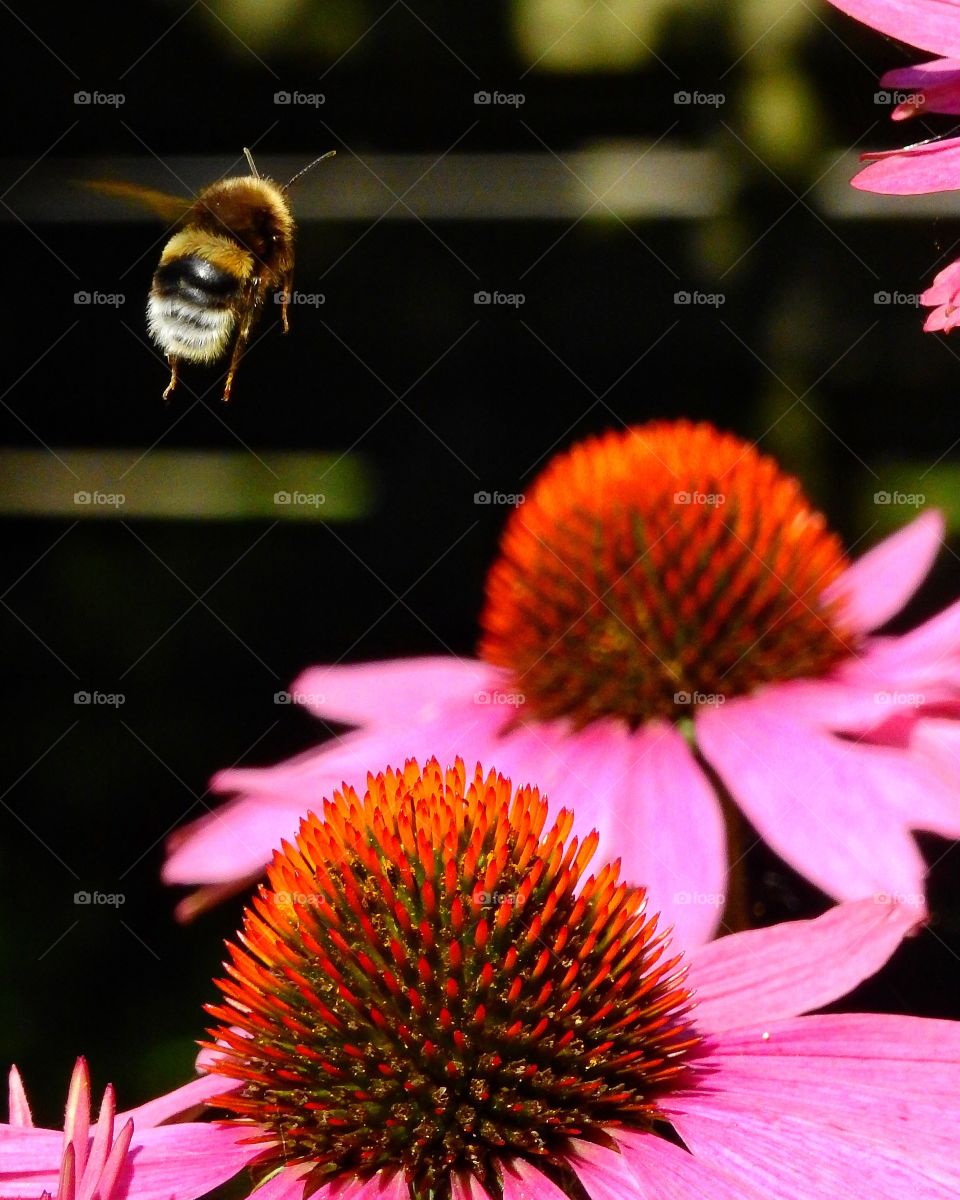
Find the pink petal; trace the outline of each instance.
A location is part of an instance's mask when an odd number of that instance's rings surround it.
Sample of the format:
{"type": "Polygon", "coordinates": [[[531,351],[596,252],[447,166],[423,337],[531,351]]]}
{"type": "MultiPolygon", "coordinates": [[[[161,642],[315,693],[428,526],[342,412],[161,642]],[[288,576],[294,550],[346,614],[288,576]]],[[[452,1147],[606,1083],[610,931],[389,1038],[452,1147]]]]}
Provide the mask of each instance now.
{"type": "MultiPolygon", "coordinates": [[[[134,1127],[132,1121],[127,1121],[110,1149],[102,1168],[85,1180],[80,1200],[90,1200],[95,1194],[98,1200],[106,1200],[113,1196],[113,1190],[124,1166],[132,1141],[134,1127]]],[[[121,1200],[122,1190],[116,1199],[121,1200]]]]}
{"type": "Polygon", "coordinates": [[[712,1033],[797,1015],[821,1007],[841,997],[879,970],[897,949],[903,937],[916,926],[917,912],[907,906],[869,899],[838,904],[821,917],[811,920],[786,922],[767,928],[740,932],[699,947],[690,954],[688,982],[696,994],[695,1020],[699,1029],[712,1033]]]}
{"type": "Polygon", "coordinates": [[[226,883],[262,870],[283,838],[292,839],[308,810],[321,810],[322,800],[345,783],[363,792],[368,771],[382,771],[388,766],[401,767],[410,757],[423,761],[433,755],[448,763],[459,755],[472,765],[481,759],[485,766],[498,766],[492,744],[496,732],[513,714],[508,707],[475,704],[471,698],[448,706],[434,719],[358,731],[275,767],[221,772],[212,783],[213,790],[241,790],[245,795],[178,832],[172,840],[162,876],[169,883],[226,883]]]}
{"type": "Polygon", "coordinates": [[[395,722],[409,722],[432,717],[440,705],[451,701],[470,701],[477,692],[489,692],[505,683],[504,673],[482,662],[444,656],[380,661],[346,666],[317,666],[305,670],[291,686],[290,694],[316,716],[347,724],[360,725],[395,722]]]}
{"type": "Polygon", "coordinates": [[[952,1133],[960,1108],[956,1078],[960,1061],[960,1028],[957,1023],[887,1015],[833,1014],[782,1021],[724,1034],[710,1045],[702,1084],[670,1100],[670,1112],[718,1116],[725,1113],[732,1120],[764,1110],[878,1140],[902,1157],[937,1168],[938,1178],[949,1176],[960,1185],[960,1163],[952,1133]],[[891,1078],[896,1080],[896,1102],[891,1105],[891,1078]]]}
{"type": "MultiPolygon", "coordinates": [[[[516,1159],[503,1164],[503,1200],[567,1200],[566,1194],[531,1164],[521,1159],[516,1159]]],[[[478,1198],[487,1195],[481,1191],[477,1193],[478,1198]]]]}
{"type": "MultiPolygon", "coordinates": [[[[118,1165],[122,1160],[132,1134],[133,1124],[128,1121],[117,1141],[123,1147],[118,1151],[114,1144],[115,1095],[112,1086],[108,1085],[100,1108],[79,1190],[78,1200],[91,1200],[109,1158],[118,1165]]],[[[109,1197],[109,1187],[105,1185],[98,1192],[103,1197],[109,1197]]],[[[113,1174],[107,1180],[111,1185],[117,1171],[113,1170],[113,1174]]]]}
{"type": "Polygon", "coordinates": [[[68,1145],[72,1145],[75,1158],[76,1173],[78,1178],[82,1175],[86,1163],[91,1104],[89,1073],[85,1059],[80,1057],[76,1062],[71,1078],[65,1112],[63,1137],[65,1152],[68,1145]]]}
{"type": "Polygon", "coordinates": [[[851,180],[852,186],[857,189],[880,194],[907,195],[956,190],[960,185],[960,138],[950,138],[921,145],[865,156],[872,161],[851,180]]]}
{"type": "Polygon", "coordinates": [[[954,77],[960,78],[960,59],[942,57],[889,70],[880,79],[880,85],[891,90],[902,89],[906,90],[921,89],[943,82],[954,77]]]}
{"type": "MultiPolygon", "coordinates": [[[[213,1096],[223,1094],[239,1084],[220,1076],[204,1075],[173,1091],[117,1116],[116,1123],[120,1124],[131,1119],[139,1131],[154,1127],[174,1117],[181,1116],[197,1106],[205,1105],[213,1096]]],[[[210,1052],[204,1051],[199,1058],[208,1063],[210,1052]]]]}
{"type": "Polygon", "coordinates": [[[632,733],[619,721],[599,721],[575,733],[562,722],[526,723],[494,744],[489,762],[518,785],[533,783],[548,797],[553,814],[563,806],[575,812],[575,830],[581,838],[596,828],[600,836],[595,867],[619,857],[625,882],[647,886],[649,912],[661,914],[661,926],[673,925],[678,945],[695,945],[709,938],[718,924],[723,904],[726,873],[725,835],[718,801],[682,736],[672,727],[658,721],[632,733]]]}
{"type": "Polygon", "coordinates": [[[263,1150],[262,1144],[250,1144],[251,1129],[239,1125],[188,1123],[135,1131],[130,1150],[118,1175],[116,1200],[194,1200],[231,1179],[263,1150]]]}
{"type": "Polygon", "coordinates": [[[21,1076],[15,1064],[9,1071],[8,1109],[9,1115],[9,1123],[14,1126],[33,1127],[33,1121],[21,1076]]]}
{"type": "MultiPolygon", "coordinates": [[[[303,1200],[305,1188],[304,1177],[310,1170],[309,1164],[282,1168],[260,1186],[249,1192],[249,1200],[303,1200]]],[[[325,1186],[313,1195],[326,1199],[330,1190],[325,1186]]]]}
{"type": "MultiPolygon", "coordinates": [[[[463,1175],[458,1174],[453,1177],[451,1183],[451,1200],[492,1200],[489,1194],[482,1186],[475,1176],[471,1174],[463,1175]]],[[[407,1200],[406,1195],[401,1200],[407,1200]]]]}
{"type": "Polygon", "coordinates": [[[592,1200],[770,1200],[770,1193],[756,1190],[714,1164],[706,1157],[698,1158],[658,1136],[616,1129],[611,1131],[621,1149],[619,1154],[590,1143],[575,1140],[576,1156],[571,1163],[592,1200]]]}
{"type": "Polygon", "coordinates": [[[955,300],[960,290],[960,262],[954,261],[938,272],[930,286],[920,296],[921,303],[928,306],[943,305],[949,304],[955,300]]]}
{"type": "Polygon", "coordinates": [[[928,510],[896,533],[888,537],[859,558],[823,592],[824,603],[840,602],[841,623],[855,633],[866,633],[883,624],[899,612],[914,593],[928,573],[943,542],[945,527],[942,515],[935,510],[928,510]]]}
{"type": "Polygon", "coordinates": [[[864,654],[843,664],[841,675],[845,682],[873,688],[882,687],[905,693],[922,695],[924,703],[938,703],[942,698],[936,691],[945,686],[955,690],[960,688],[960,600],[905,635],[870,641],[864,654]]]}
{"type": "Polygon", "coordinates": [[[835,7],[872,28],[908,44],[941,55],[960,55],[960,4],[955,0],[831,0],[835,7]]]}
{"type": "Polygon", "coordinates": [[[909,99],[898,104],[891,115],[893,119],[900,120],[929,113],[952,114],[960,113],[960,60],[942,58],[928,62],[889,71],[880,79],[881,87],[914,93],[909,99]]]}
{"type": "Polygon", "coordinates": [[[718,772],[758,833],[777,853],[828,894],[843,900],[879,893],[893,895],[923,912],[924,862],[908,829],[924,826],[925,813],[940,814],[947,785],[932,767],[900,749],[850,742],[810,728],[773,709],[760,694],[755,698],[732,701],[697,717],[697,739],[702,753],[718,772]]]}

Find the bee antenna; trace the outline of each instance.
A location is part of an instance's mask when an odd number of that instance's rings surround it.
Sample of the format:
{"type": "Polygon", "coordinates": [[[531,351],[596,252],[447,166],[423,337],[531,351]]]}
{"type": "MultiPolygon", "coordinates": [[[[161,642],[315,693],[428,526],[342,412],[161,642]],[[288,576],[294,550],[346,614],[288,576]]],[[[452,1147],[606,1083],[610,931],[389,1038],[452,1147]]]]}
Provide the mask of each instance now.
{"type": "Polygon", "coordinates": [[[253,158],[251,150],[244,146],[243,152],[249,166],[251,175],[256,178],[260,178],[260,175],[253,158]]]}
{"type": "Polygon", "coordinates": [[[286,191],[298,180],[304,175],[321,162],[336,155],[336,150],[332,150],[323,154],[308,164],[298,172],[284,185],[282,190],[286,191]]]}

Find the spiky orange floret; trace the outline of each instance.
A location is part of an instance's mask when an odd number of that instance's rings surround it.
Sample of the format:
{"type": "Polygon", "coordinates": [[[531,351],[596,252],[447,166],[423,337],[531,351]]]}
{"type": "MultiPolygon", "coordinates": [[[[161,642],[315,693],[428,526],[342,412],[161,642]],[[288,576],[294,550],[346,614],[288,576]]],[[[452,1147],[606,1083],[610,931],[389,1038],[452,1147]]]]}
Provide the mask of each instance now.
{"type": "Polygon", "coordinates": [[[657,422],[587,440],[553,460],[506,524],[500,556],[488,575],[481,656],[512,671],[514,685],[540,717],[569,716],[578,727],[601,716],[619,716],[635,726],[653,717],[682,718],[696,702],[719,702],[768,682],[821,674],[850,652],[850,640],[821,594],[848,565],[840,541],[806,499],[799,484],[750,444],[706,424],[657,422]]]}
{"type": "Polygon", "coordinates": [[[412,1196],[449,1197],[452,1172],[469,1171],[499,1195],[498,1160],[523,1155],[560,1174],[570,1136],[605,1137],[601,1128],[623,1124],[651,1128],[660,1118],[659,1101],[678,1084],[687,1052],[698,1042],[686,1019],[690,1001],[678,964],[645,908],[645,891],[620,882],[617,862],[584,879],[598,837],[571,838],[572,814],[563,810],[547,830],[547,804],[534,787],[517,788],[493,771],[468,775],[461,760],[445,771],[434,761],[369,777],[363,797],[348,789],[323,802],[323,818],[308,815],[293,845],[283,843],[245,920],[239,946],[228,943],[227,977],[216,982],[225,1000],[207,1009],[222,1025],[209,1031],[220,1056],[215,1069],[245,1085],[217,1102],[259,1126],[266,1167],[283,1162],[314,1163],[313,1185],[348,1172],[362,1176],[388,1166],[404,1169],[412,1196]]]}

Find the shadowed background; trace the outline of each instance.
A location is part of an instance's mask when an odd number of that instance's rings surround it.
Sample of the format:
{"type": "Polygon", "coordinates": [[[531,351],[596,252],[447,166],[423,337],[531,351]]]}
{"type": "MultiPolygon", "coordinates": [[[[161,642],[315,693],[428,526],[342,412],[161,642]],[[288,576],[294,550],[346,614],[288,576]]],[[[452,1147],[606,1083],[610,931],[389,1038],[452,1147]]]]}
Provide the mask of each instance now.
{"type": "MultiPolygon", "coordinates": [[[[319,740],[318,723],[274,698],[307,663],[418,653],[473,653],[484,578],[506,511],[475,494],[523,492],[550,453],[589,433],[663,416],[703,417],[755,441],[797,473],[850,545],[863,549],[916,511],[874,502],[876,492],[918,493],[958,518],[956,389],[960,341],[924,336],[915,297],[949,258],[958,232],[950,197],[911,202],[861,197],[847,189],[857,150],[919,140],[946,125],[892,126],[875,78],[906,52],[824,8],[782,1],[520,0],[465,9],[429,0],[150,3],[35,13],[15,4],[0,8],[8,65],[0,84],[6,120],[0,172],[6,270],[0,386],[6,723],[0,794],[0,865],[7,901],[0,911],[0,1062],[21,1064],[40,1120],[55,1121],[74,1054],[88,1053],[97,1087],[114,1080],[124,1107],[184,1080],[226,937],[238,926],[239,899],[183,930],[171,921],[175,894],[157,882],[166,832],[204,811],[208,776],[232,762],[271,763],[319,740]],[[281,179],[327,148],[339,154],[304,180],[293,202],[301,218],[290,337],[269,308],[224,410],[217,370],[188,369],[170,406],[161,403],[166,367],[146,339],[142,306],[163,237],[163,225],[82,191],[73,181],[107,174],[181,193],[242,169],[243,145],[281,179]],[[76,905],[75,892],[122,893],[122,907],[76,905]],[[122,696],[119,706],[75,703],[82,692],[122,696]],[[323,502],[276,504],[274,493],[299,491],[323,502]],[[476,303],[477,292],[516,297],[512,304],[476,303]]],[[[955,850],[925,837],[936,923],[846,1005],[960,1017],[960,898],[955,850]]],[[[825,902],[762,847],[748,859],[757,921],[817,913],[825,902]]],[[[924,617],[960,592],[954,543],[899,625],[924,617]]]]}

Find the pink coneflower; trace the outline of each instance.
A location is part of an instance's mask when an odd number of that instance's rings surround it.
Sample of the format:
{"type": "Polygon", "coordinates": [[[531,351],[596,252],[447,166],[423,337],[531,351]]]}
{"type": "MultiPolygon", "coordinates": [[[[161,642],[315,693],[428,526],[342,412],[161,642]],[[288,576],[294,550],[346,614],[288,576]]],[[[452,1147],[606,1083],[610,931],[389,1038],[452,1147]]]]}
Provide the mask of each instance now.
{"type": "Polygon", "coordinates": [[[870,636],[904,606],[925,575],[940,545],[943,528],[939,515],[928,512],[852,564],[796,482],[748,443],[684,421],[657,423],[589,440],[554,459],[507,522],[501,556],[489,575],[480,662],[438,658],[312,668],[293,685],[293,694],[319,716],[363,728],[273,768],[224,771],[212,786],[240,797],[178,834],[164,872],[168,882],[209,885],[188,904],[188,914],[264,867],[273,845],[295,828],[304,804],[344,782],[361,787],[370,764],[430,753],[493,762],[517,781],[535,780],[618,851],[626,878],[646,884],[653,904],[687,946],[708,938],[720,918],[728,860],[717,775],[765,841],[833,898],[852,898],[883,891],[921,905],[925,869],[910,829],[960,836],[960,642],[960,604],[902,637],[870,636]]]}
{"type": "Polygon", "coordinates": [[[840,996],[884,964],[916,916],[901,906],[872,900],[843,904],[819,919],[734,935],[696,949],[686,963],[646,909],[645,891],[620,882],[616,862],[586,876],[598,836],[571,837],[572,814],[562,810],[548,826],[546,799],[491,772],[442,767],[435,761],[369,777],[366,793],[338,792],[277,852],[221,979],[209,1060],[234,1089],[218,1099],[263,1150],[253,1169],[266,1180],[255,1200],[689,1200],[856,1200],[945,1200],[960,1190],[954,1123],[960,1112],[960,1024],[892,1015],[799,1016],[840,996]]]}
{"type": "Polygon", "coordinates": [[[96,1125],[91,1124],[91,1086],[86,1061],[79,1058],[70,1081],[63,1131],[35,1128],[19,1072],[11,1069],[9,1087],[9,1124],[0,1125],[0,1198],[23,1200],[45,1196],[63,1200],[195,1200],[236,1175],[257,1152],[246,1143],[243,1131],[224,1123],[183,1123],[159,1127],[159,1122],[184,1113],[223,1089],[223,1084],[204,1077],[129,1112],[116,1114],[113,1087],[107,1085],[96,1125]]]}

